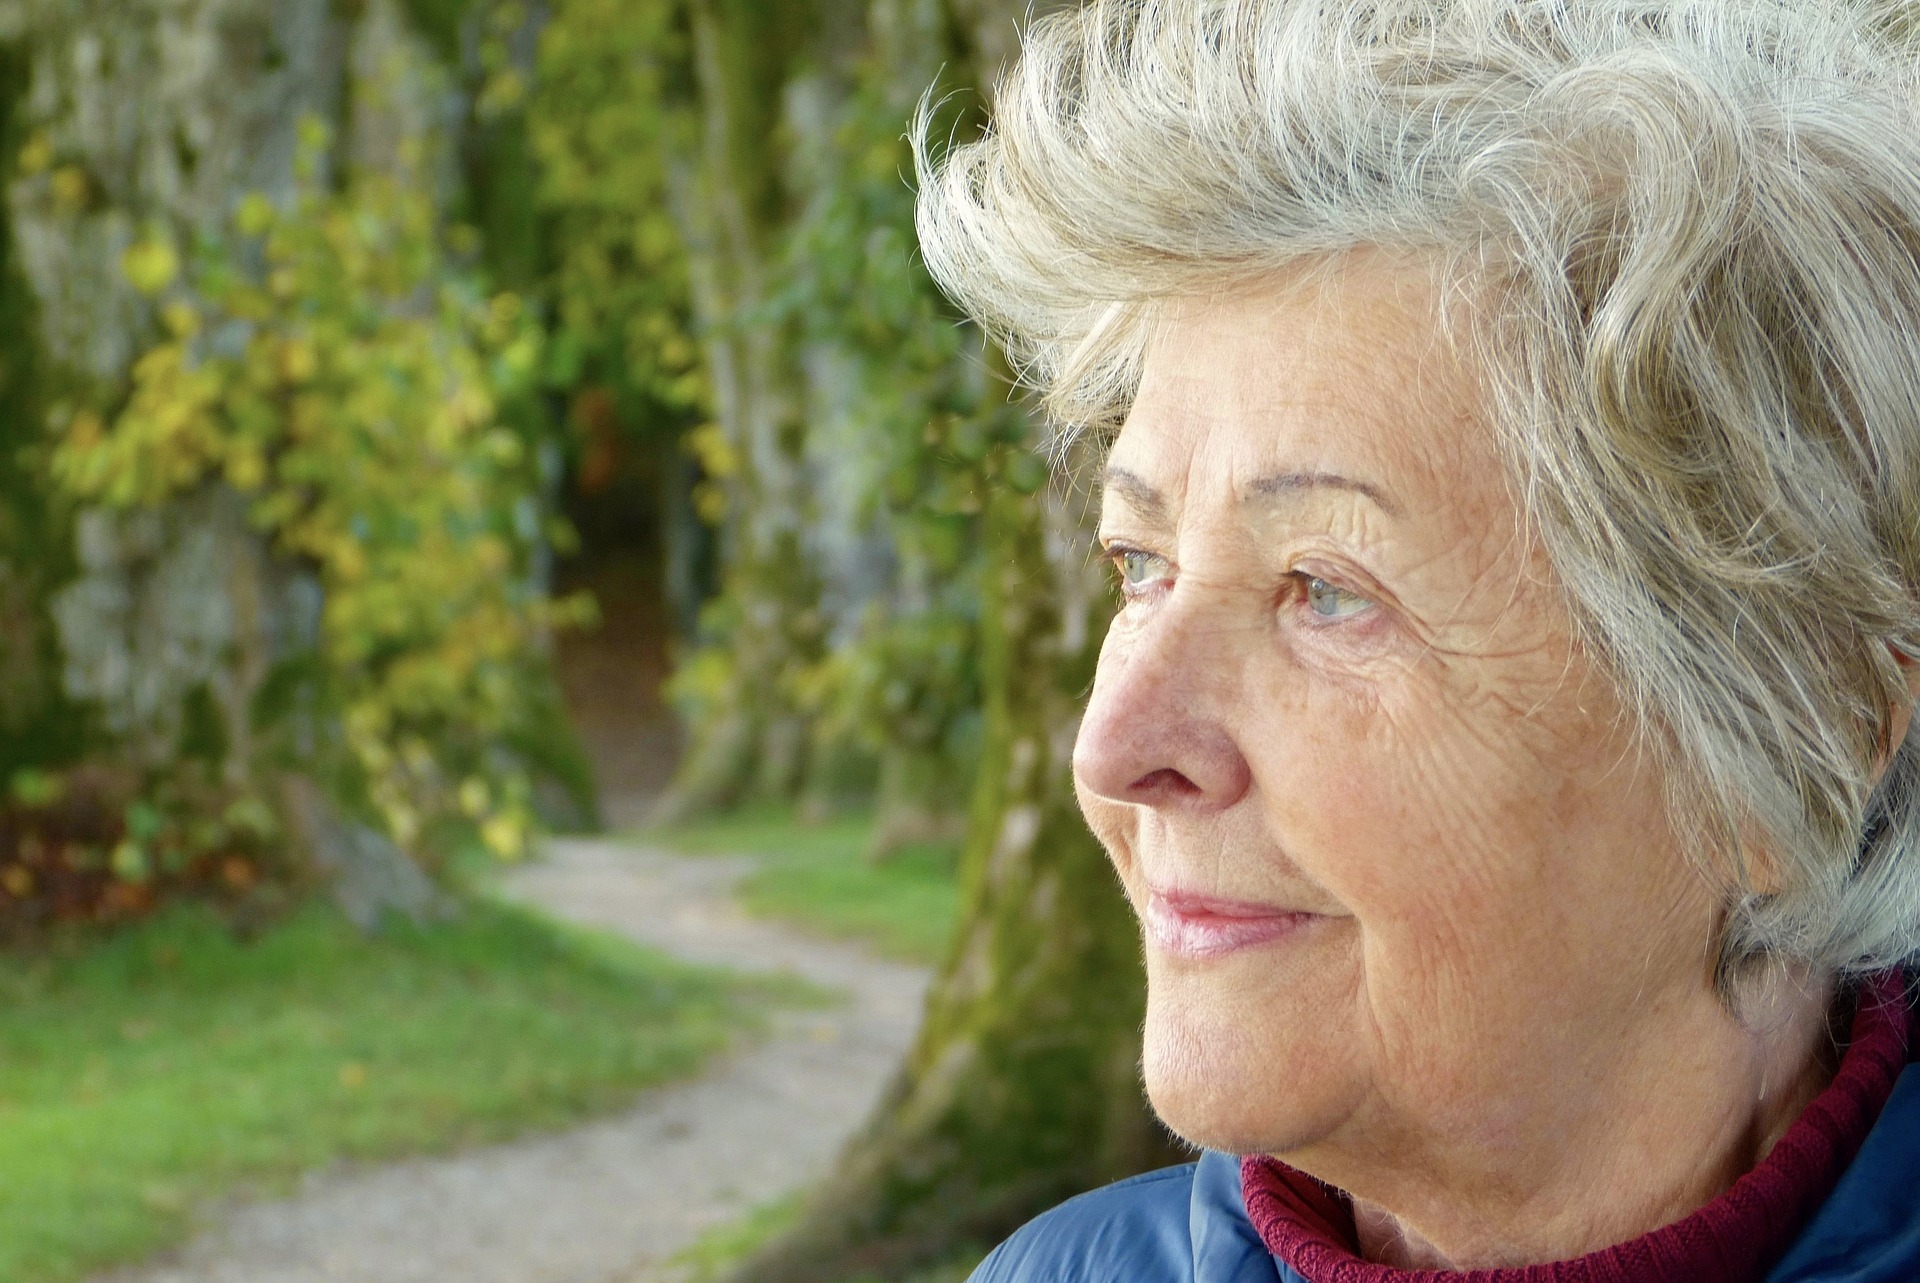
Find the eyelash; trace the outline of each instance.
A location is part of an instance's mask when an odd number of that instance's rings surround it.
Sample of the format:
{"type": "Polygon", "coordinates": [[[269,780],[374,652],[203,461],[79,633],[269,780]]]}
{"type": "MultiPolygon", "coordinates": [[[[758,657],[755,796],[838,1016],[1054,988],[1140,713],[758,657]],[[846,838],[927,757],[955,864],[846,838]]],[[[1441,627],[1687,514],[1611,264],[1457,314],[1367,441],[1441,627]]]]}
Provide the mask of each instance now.
{"type": "MultiPolygon", "coordinates": [[[[1287,578],[1297,586],[1297,600],[1308,608],[1303,612],[1317,620],[1312,626],[1325,627],[1345,622],[1354,617],[1370,614],[1368,609],[1357,610],[1346,616],[1328,616],[1312,609],[1310,599],[1313,584],[1317,582],[1366,603],[1366,607],[1377,607],[1378,603],[1373,597],[1350,588],[1336,580],[1303,569],[1287,572],[1287,578]]],[[[1117,543],[1106,546],[1106,557],[1112,563],[1122,598],[1129,602],[1142,600],[1149,592],[1131,586],[1126,579],[1125,559],[1130,556],[1148,557],[1171,565],[1166,559],[1138,547],[1117,543]]]]}
{"type": "Polygon", "coordinates": [[[1137,556],[1165,560],[1141,548],[1117,543],[1106,546],[1106,558],[1112,565],[1119,590],[1128,601],[1135,600],[1146,595],[1144,591],[1131,585],[1127,579],[1126,562],[1127,557],[1137,556]]]}

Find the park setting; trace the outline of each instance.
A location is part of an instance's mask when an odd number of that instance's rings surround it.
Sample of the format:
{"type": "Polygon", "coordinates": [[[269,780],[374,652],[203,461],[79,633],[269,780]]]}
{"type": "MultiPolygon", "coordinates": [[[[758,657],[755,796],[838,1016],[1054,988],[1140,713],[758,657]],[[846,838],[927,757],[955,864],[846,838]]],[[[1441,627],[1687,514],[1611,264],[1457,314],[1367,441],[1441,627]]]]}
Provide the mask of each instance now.
{"type": "Polygon", "coordinates": [[[1140,1092],[1140,940],[1110,867],[1076,810],[1068,757],[1114,591],[1091,537],[1093,486],[1016,387],[1015,364],[937,290],[915,241],[913,129],[945,145],[976,136],[1029,10],[1010,0],[0,0],[0,1080],[0,1282],[957,1283],[1012,1229],[1069,1194],[1183,1159],[1140,1092]]]}
{"type": "Polygon", "coordinates": [[[0,0],[0,1283],[1910,1283],[1920,1275],[1920,5],[1902,0],[0,0]]]}

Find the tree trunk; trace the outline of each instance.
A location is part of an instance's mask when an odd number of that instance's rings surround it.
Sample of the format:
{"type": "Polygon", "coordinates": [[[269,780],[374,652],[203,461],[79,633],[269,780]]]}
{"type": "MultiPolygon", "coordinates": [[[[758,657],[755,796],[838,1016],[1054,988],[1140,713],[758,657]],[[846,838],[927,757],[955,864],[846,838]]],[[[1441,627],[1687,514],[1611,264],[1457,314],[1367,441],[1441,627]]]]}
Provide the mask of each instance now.
{"type": "MultiPolygon", "coordinates": [[[[60,682],[61,657],[49,603],[53,589],[73,572],[70,520],[47,495],[35,461],[46,434],[46,358],[40,341],[37,302],[19,263],[10,204],[0,198],[0,327],[9,337],[0,357],[0,780],[11,780],[18,770],[63,766],[82,750],[83,711],[65,699],[60,682]]],[[[29,132],[22,117],[31,77],[30,53],[22,36],[20,15],[0,7],[0,194],[12,186],[29,132]]]]}
{"type": "MultiPolygon", "coordinates": [[[[6,117],[6,212],[10,235],[0,293],[9,315],[34,322],[35,386],[22,384],[20,362],[0,374],[0,388],[45,399],[56,430],[123,402],[132,365],[158,334],[160,302],[184,290],[194,244],[228,237],[235,209],[252,192],[292,204],[304,120],[319,119],[338,135],[347,164],[381,171],[446,203],[455,193],[457,135],[447,130],[447,74],[409,25],[402,0],[212,0],[187,5],[161,0],[0,0],[0,34],[18,36],[3,69],[27,82],[6,117]],[[123,254],[146,243],[165,247],[169,268],[145,290],[129,278],[123,254]]],[[[357,919],[371,923],[385,908],[416,915],[435,893],[400,848],[349,817],[311,780],[275,788],[280,769],[258,735],[258,699],[277,665],[296,662],[317,643],[322,589],[310,565],[282,555],[248,517],[249,500],[219,480],[151,507],[83,509],[70,524],[77,575],[49,601],[66,696],[87,709],[105,741],[87,746],[158,780],[179,768],[184,723],[204,698],[221,720],[217,784],[287,802],[289,824],[357,919]]],[[[0,608],[12,611],[6,534],[0,531],[0,608]]],[[[21,405],[0,416],[0,440],[17,431],[21,405]]],[[[0,660],[22,646],[0,625],[0,660]]],[[[564,730],[546,738],[565,749],[564,730]]]]}
{"type": "Polygon", "coordinates": [[[886,1277],[991,1244],[1037,1212],[1078,1191],[1178,1159],[1169,1139],[1149,1115],[1137,1077],[1143,985],[1136,931],[1110,868],[1077,812],[1070,785],[1070,753],[1098,633],[1087,626],[1105,599],[1091,578],[1074,501],[1024,499],[1001,483],[987,501],[986,536],[991,566],[983,605],[987,736],[963,872],[963,923],[954,949],[931,993],[915,1049],[873,1121],[844,1154],[801,1226],[740,1270],[739,1283],[830,1283],[869,1271],[886,1277]]]}
{"type": "MultiPolygon", "coordinates": [[[[953,950],[933,987],[915,1047],[873,1119],[845,1152],[799,1225],[735,1272],[736,1283],[833,1283],[867,1273],[896,1278],[918,1267],[981,1251],[1041,1210],[1079,1191],[1181,1159],[1176,1144],[1151,1116],[1137,1075],[1144,988],[1137,930],[1106,859],[1077,812],[1069,759],[1109,605],[1089,550],[1091,498],[1059,484],[1038,496],[1022,497],[1003,475],[1017,450],[1002,447],[990,462],[983,520],[982,680],[986,734],[963,865],[962,921],[953,950]]],[[[971,43],[977,84],[990,84],[1012,48],[1016,7],[1005,0],[948,0],[952,21],[971,43]]]]}
{"type": "Polygon", "coordinates": [[[744,0],[689,0],[696,142],[671,168],[673,208],[687,254],[693,309],[704,352],[713,410],[725,449],[707,452],[706,464],[726,499],[722,536],[724,618],[710,654],[714,676],[698,693],[689,750],[661,811],[667,817],[732,804],[751,794],[791,795],[803,769],[805,730],[792,708],[785,679],[819,650],[818,585],[802,553],[807,500],[799,458],[799,393],[788,335],[765,319],[782,198],[772,140],[779,124],[779,89],[785,82],[796,8],[744,0]]]}

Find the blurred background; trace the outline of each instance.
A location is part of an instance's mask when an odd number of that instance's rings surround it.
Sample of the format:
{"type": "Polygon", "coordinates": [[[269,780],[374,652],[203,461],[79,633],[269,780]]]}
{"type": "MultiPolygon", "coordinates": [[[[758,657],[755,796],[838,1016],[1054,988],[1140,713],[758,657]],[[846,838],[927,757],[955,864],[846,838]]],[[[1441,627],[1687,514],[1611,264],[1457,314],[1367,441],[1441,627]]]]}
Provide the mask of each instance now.
{"type": "Polygon", "coordinates": [[[932,90],[936,139],[974,134],[1028,7],[1018,0],[0,0],[0,1135],[0,1283],[118,1280],[959,1280],[999,1236],[1066,1194],[1174,1159],[1136,1085],[1140,983],[1134,927],[1072,804],[1066,759],[1111,598],[1088,541],[1088,490],[1049,468],[1001,357],[933,289],[914,249],[908,119],[932,90]]]}

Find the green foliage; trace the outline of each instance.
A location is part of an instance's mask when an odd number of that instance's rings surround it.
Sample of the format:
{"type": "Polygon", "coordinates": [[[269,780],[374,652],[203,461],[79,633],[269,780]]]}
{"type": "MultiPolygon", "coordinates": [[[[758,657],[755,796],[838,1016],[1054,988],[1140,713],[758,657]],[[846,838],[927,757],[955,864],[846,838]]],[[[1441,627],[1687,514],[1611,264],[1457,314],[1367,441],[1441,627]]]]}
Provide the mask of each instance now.
{"type": "Polygon", "coordinates": [[[550,284],[554,323],[549,365],[557,382],[580,389],[611,389],[630,428],[665,422],[672,440],[687,414],[704,407],[709,393],[696,346],[689,334],[687,260],[671,208],[671,157],[688,145],[695,120],[673,93],[673,81],[685,75],[686,38],[674,0],[558,0],[542,33],[527,124],[530,149],[540,165],[538,201],[547,218],[554,260],[550,284]]]}
{"type": "MultiPolygon", "coordinates": [[[[1029,427],[984,377],[972,345],[978,339],[942,298],[915,252],[905,123],[938,49],[877,43],[858,64],[835,126],[824,142],[795,155],[795,177],[810,197],[784,251],[776,312],[808,344],[830,346],[850,360],[857,386],[858,450],[871,464],[861,518],[885,534],[897,558],[897,581],[870,603],[853,638],[795,676],[795,703],[812,715],[822,761],[845,745],[878,760],[916,758],[927,765],[906,775],[917,798],[885,798],[951,811],[965,804],[968,765],[975,756],[981,695],[978,672],[982,494],[1001,482],[1008,449],[1039,463],[1020,449],[1029,427]]],[[[891,32],[906,45],[937,39],[940,32],[891,32]]]]}
{"type": "Polygon", "coordinates": [[[405,0],[405,8],[411,27],[427,40],[444,64],[457,67],[461,61],[462,27],[479,0],[405,0]]]}
{"type": "Polygon", "coordinates": [[[190,896],[221,907],[236,920],[256,919],[282,909],[286,890],[282,880],[261,877],[279,863],[281,836],[276,816],[256,798],[180,792],[191,778],[179,773],[140,793],[130,779],[82,770],[66,775],[25,768],[14,773],[0,803],[0,945],[17,945],[46,938],[48,932],[76,922],[110,923],[141,915],[162,897],[190,896]]]}
{"type": "MultiPolygon", "coordinates": [[[[815,713],[815,737],[827,744],[848,743],[877,759],[893,750],[931,756],[947,762],[964,762],[976,746],[978,727],[977,621],[959,592],[938,607],[904,611],[876,601],[869,607],[864,625],[851,642],[830,651],[796,680],[797,703],[815,713]]],[[[964,785],[953,792],[964,797],[964,785]]]]}
{"type": "Polygon", "coordinates": [[[616,939],[559,928],[519,911],[479,905],[461,921],[418,930],[400,926],[369,940],[334,915],[313,909],[254,941],[240,941],[201,911],[175,910],[83,952],[9,964],[0,981],[0,1283],[56,1283],[150,1251],[186,1233],[192,1206],[245,1183],[282,1181],[338,1158],[370,1159],[494,1140],[606,1110],[645,1085],[688,1073],[755,1018],[774,991],[742,987],[717,973],[671,962],[616,939]]]}
{"type": "Polygon", "coordinates": [[[339,733],[335,786],[370,805],[401,845],[417,849],[429,827],[466,816],[489,848],[509,857],[522,851],[530,823],[525,771],[500,745],[536,716],[528,673],[548,628],[572,619],[579,605],[548,601],[530,570],[545,531],[532,449],[511,408],[536,394],[542,359],[541,330],[529,308],[512,293],[483,298],[444,261],[434,207],[418,188],[381,173],[351,173],[332,191],[317,176],[329,140],[321,124],[307,126],[300,197],[284,211],[257,194],[239,204],[230,237],[198,246],[189,280],[171,243],[158,232],[128,250],[122,270],[158,304],[168,335],[135,363],[128,401],[110,418],[84,408],[72,414],[53,462],[53,477],[72,498],[120,507],[155,505],[207,485],[224,484],[251,498],[251,518],[281,556],[317,575],[325,602],[312,655],[293,664],[339,733]]]}

